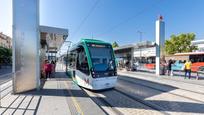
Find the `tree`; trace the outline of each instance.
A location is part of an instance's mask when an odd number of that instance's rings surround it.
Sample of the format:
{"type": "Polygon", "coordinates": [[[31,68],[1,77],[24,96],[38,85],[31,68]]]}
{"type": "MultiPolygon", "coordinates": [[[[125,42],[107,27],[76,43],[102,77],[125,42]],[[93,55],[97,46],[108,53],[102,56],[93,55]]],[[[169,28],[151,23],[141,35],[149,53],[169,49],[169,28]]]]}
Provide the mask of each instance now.
{"type": "Polygon", "coordinates": [[[11,60],[12,54],[12,49],[2,47],[1,45],[0,48],[0,64],[3,63],[11,63],[11,62],[12,58],[11,60]]]}
{"type": "Polygon", "coordinates": [[[175,36],[177,35],[172,35],[169,40],[166,40],[165,43],[165,50],[166,54],[173,54],[177,53],[192,52],[193,50],[197,50],[197,47],[196,46],[192,46],[191,43],[191,41],[195,40],[195,34],[193,33],[188,33],[186,34],[182,34],[175,36]]]}
{"type": "Polygon", "coordinates": [[[119,47],[118,43],[115,41],[114,43],[113,41],[112,47],[114,48],[119,47]]]}

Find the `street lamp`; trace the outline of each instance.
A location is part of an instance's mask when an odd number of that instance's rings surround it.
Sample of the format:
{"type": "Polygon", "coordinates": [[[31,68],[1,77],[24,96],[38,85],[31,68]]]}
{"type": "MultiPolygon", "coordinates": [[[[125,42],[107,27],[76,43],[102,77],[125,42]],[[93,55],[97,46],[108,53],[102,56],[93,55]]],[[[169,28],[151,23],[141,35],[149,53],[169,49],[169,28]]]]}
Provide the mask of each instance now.
{"type": "MultiPolygon", "coordinates": [[[[140,41],[140,45],[142,41],[142,36],[143,32],[141,31],[137,31],[137,32],[139,35],[140,41]]],[[[141,49],[141,45],[139,46],[140,52],[140,63],[141,61],[141,56],[142,52],[141,49]]]]}

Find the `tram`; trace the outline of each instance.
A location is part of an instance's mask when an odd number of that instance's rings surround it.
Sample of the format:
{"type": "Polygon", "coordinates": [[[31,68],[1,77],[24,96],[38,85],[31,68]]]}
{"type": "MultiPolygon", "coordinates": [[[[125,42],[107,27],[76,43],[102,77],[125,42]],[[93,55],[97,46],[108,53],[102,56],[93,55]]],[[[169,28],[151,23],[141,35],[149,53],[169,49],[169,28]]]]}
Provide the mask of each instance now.
{"type": "Polygon", "coordinates": [[[78,85],[88,89],[95,90],[100,90],[112,88],[114,87],[117,81],[117,71],[115,58],[111,44],[103,41],[90,39],[83,39],[77,44],[72,46],[68,55],[68,72],[72,77],[73,81],[78,84],[78,85]]]}

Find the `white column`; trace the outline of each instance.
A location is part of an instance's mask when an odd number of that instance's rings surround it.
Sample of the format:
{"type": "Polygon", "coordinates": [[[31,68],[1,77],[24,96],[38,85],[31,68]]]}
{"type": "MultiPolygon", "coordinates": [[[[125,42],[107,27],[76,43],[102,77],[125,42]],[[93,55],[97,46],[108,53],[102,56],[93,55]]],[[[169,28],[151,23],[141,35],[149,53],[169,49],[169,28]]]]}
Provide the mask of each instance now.
{"type": "Polygon", "coordinates": [[[161,49],[164,48],[165,36],[165,24],[161,15],[158,20],[156,22],[156,75],[160,75],[160,61],[162,60],[160,60],[163,55],[161,49]]]}

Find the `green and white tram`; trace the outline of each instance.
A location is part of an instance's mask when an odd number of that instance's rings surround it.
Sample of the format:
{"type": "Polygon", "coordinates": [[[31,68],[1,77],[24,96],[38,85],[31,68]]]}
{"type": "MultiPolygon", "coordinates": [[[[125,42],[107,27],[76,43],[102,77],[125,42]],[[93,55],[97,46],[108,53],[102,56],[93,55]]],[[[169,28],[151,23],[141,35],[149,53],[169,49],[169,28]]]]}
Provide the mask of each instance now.
{"type": "Polygon", "coordinates": [[[90,39],[82,39],[79,43],[73,46],[70,50],[68,57],[68,72],[70,72],[73,79],[78,85],[92,90],[99,90],[113,88],[115,85],[117,81],[117,72],[115,58],[113,50],[111,44],[103,41],[90,39]]]}

